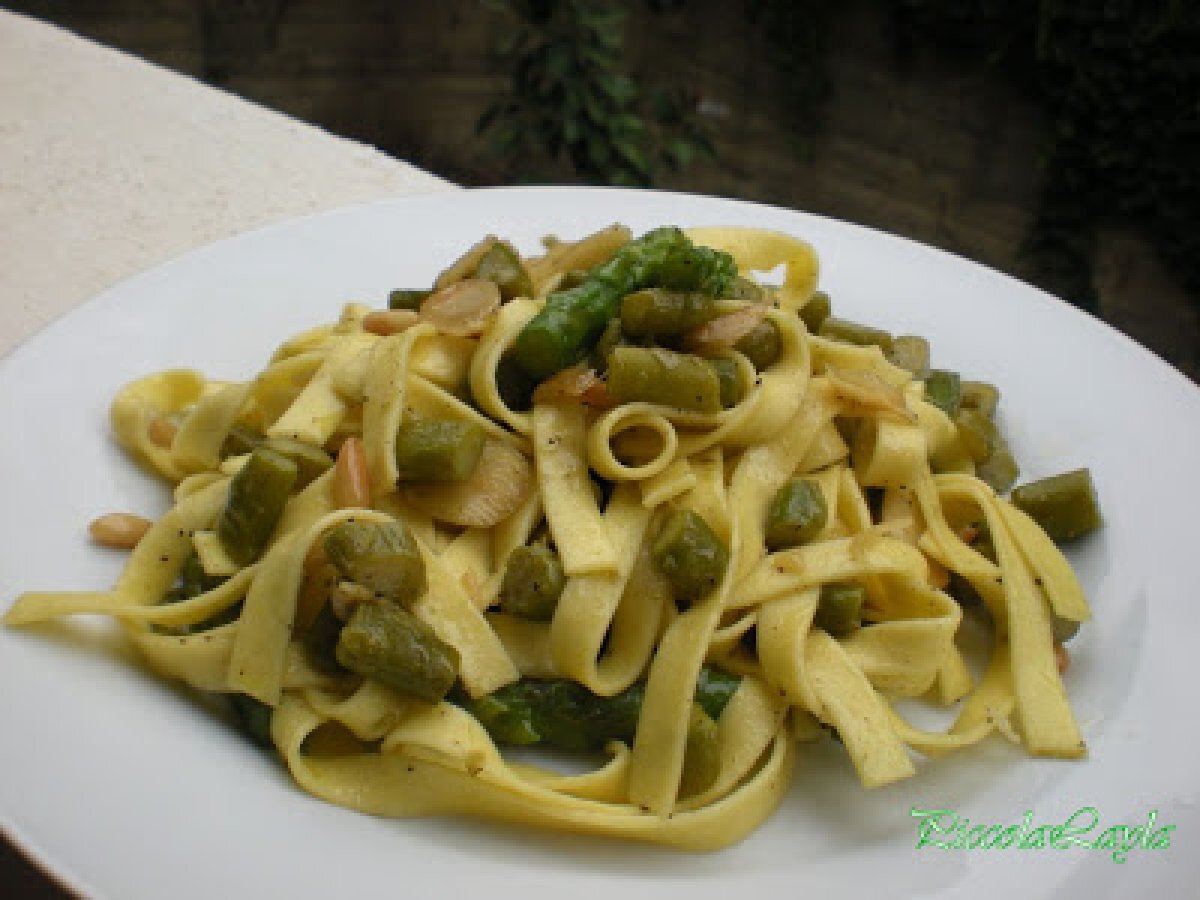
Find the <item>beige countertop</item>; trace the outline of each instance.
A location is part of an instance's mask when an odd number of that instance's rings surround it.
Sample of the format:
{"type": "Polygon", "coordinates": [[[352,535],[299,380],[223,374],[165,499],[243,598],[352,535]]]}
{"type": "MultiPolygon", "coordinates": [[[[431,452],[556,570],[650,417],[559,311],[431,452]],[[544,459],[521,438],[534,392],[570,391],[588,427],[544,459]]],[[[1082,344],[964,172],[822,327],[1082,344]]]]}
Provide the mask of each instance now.
{"type": "MultiPolygon", "coordinates": [[[[130,275],[196,247],[282,219],[363,201],[455,189],[449,183],[382,153],[45,24],[0,9],[0,309],[0,355],[95,294],[130,275]]],[[[0,896],[8,898],[66,896],[0,839],[0,896]]]]}
{"type": "Polygon", "coordinates": [[[45,24],[0,10],[0,294],[5,314],[0,318],[0,354],[99,291],[130,275],[203,244],[286,218],[363,201],[453,189],[447,182],[382,153],[45,24]]]}

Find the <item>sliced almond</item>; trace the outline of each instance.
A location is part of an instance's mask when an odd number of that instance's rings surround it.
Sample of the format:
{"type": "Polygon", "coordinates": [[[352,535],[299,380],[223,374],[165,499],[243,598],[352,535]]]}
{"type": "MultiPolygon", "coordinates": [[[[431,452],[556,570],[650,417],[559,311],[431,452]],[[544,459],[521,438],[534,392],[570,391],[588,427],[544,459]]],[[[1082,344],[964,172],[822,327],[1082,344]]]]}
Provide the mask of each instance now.
{"type": "Polygon", "coordinates": [[[500,306],[501,298],[498,286],[493,281],[478,279],[466,279],[455,283],[433,294],[422,303],[420,311],[422,318],[433,325],[442,333],[459,337],[470,337],[479,335],[484,331],[500,306]]]}
{"type": "Polygon", "coordinates": [[[514,513],[529,497],[534,487],[534,472],[532,464],[519,450],[499,441],[487,441],[472,476],[463,481],[401,485],[399,492],[402,498],[413,507],[441,522],[468,528],[490,528],[514,513]]]}
{"type": "Polygon", "coordinates": [[[536,405],[580,400],[587,391],[601,380],[595,370],[581,364],[560,371],[539,384],[532,395],[532,402],[536,405]]]}
{"type": "Polygon", "coordinates": [[[905,394],[902,388],[887,382],[874,372],[865,369],[837,368],[829,366],[826,373],[835,396],[848,404],[856,413],[864,415],[881,415],[914,425],[918,419],[907,406],[905,394]]]}
{"type": "Polygon", "coordinates": [[[761,304],[752,304],[712,320],[687,332],[682,338],[682,348],[689,352],[705,355],[732,348],[735,344],[752,331],[765,318],[768,307],[761,304]]]}

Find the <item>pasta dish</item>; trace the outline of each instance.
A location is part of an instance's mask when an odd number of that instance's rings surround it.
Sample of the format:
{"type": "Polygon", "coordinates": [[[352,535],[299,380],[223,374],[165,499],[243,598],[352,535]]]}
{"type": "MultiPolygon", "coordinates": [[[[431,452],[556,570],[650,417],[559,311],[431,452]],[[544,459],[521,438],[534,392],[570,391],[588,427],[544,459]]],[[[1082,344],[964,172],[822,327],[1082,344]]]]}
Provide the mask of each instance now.
{"type": "Polygon", "coordinates": [[[786,792],[803,743],[837,736],[866,789],[913,776],[918,765],[1000,734],[1038,757],[1083,758],[1086,749],[1063,686],[1064,643],[1090,615],[1083,591],[1058,545],[1100,525],[1087,469],[1024,485],[995,419],[998,389],[930,366],[928,343],[834,316],[812,247],[791,235],[745,228],[659,228],[638,237],[619,224],[572,242],[548,238],[536,257],[492,236],[471,247],[428,287],[392,291],[385,308],[350,302],[337,320],[288,337],[250,381],[221,381],[185,368],[152,373],[122,388],[110,408],[113,435],[135,460],[173,486],[173,506],[153,523],[131,514],[106,514],[91,525],[98,543],[130,552],[112,590],[23,593],[4,620],[21,626],[79,613],[112,615],[156,673],[223,699],[233,721],[277,752],[300,787],[330,802],[381,816],[467,815],[709,851],[737,843],[768,818],[786,792]],[[919,729],[896,710],[903,697],[955,710],[945,730],[919,729]],[[525,746],[573,754],[586,765],[573,775],[508,749],[525,746]],[[991,647],[973,660],[961,636],[965,619],[985,624],[991,647]]]}

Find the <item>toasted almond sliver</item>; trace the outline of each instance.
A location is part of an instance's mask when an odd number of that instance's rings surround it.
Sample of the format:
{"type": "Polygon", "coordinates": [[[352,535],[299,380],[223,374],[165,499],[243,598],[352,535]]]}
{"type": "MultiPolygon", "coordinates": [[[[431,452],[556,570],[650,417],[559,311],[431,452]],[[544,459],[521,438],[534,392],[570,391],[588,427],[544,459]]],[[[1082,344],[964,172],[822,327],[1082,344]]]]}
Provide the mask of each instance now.
{"type": "Polygon", "coordinates": [[[490,528],[511,515],[528,497],[535,487],[533,466],[519,450],[499,441],[489,440],[473,473],[465,481],[417,483],[402,486],[400,494],[409,504],[439,521],[467,528],[490,528]]]}
{"type": "Polygon", "coordinates": [[[897,386],[889,384],[873,372],[865,369],[839,368],[830,366],[826,372],[832,389],[837,397],[861,410],[866,414],[882,414],[906,423],[915,424],[917,420],[915,414],[908,408],[903,390],[897,386]]]}
{"type": "Polygon", "coordinates": [[[532,403],[537,404],[557,403],[565,400],[572,401],[579,401],[588,390],[598,383],[600,379],[596,371],[583,364],[579,364],[560,371],[539,384],[532,395],[532,403]]]}
{"type": "Polygon", "coordinates": [[[116,549],[132,550],[152,526],[151,520],[134,514],[124,513],[111,513],[93,520],[89,526],[89,532],[94,541],[101,546],[116,549]]]}
{"type": "Polygon", "coordinates": [[[438,291],[426,299],[421,306],[420,313],[422,318],[433,325],[442,333],[459,337],[472,337],[482,333],[500,306],[501,298],[498,286],[492,281],[480,279],[464,279],[438,291]]]}
{"type": "Polygon", "coordinates": [[[686,351],[703,355],[731,348],[740,340],[756,328],[766,315],[768,307],[761,304],[752,304],[714,319],[685,333],[681,344],[686,351]]]}
{"type": "Polygon", "coordinates": [[[363,331],[382,336],[401,333],[421,321],[421,315],[414,310],[400,309],[394,310],[379,310],[368,313],[362,320],[363,331]]]}

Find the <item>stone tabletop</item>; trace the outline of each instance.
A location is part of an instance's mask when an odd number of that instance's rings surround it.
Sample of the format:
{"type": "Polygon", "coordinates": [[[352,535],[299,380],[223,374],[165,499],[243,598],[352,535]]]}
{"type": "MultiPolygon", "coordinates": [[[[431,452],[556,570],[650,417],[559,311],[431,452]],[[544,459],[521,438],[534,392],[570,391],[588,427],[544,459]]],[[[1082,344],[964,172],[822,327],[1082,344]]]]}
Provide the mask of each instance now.
{"type": "MultiPolygon", "coordinates": [[[[96,293],[133,274],[199,246],[282,219],[358,202],[454,189],[449,183],[382,153],[45,24],[0,9],[0,310],[0,355],[96,293]]],[[[0,896],[10,898],[66,896],[0,838],[0,896]]]]}

